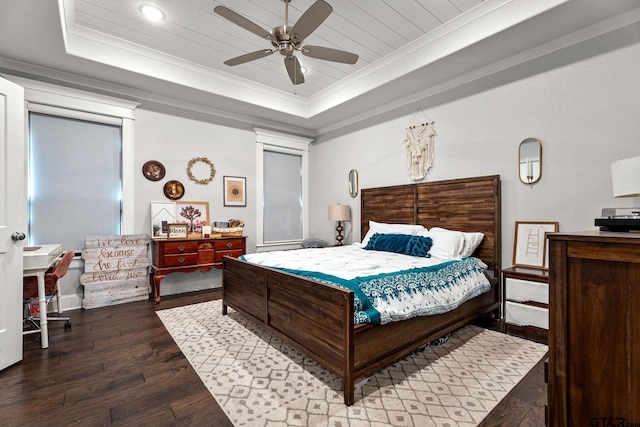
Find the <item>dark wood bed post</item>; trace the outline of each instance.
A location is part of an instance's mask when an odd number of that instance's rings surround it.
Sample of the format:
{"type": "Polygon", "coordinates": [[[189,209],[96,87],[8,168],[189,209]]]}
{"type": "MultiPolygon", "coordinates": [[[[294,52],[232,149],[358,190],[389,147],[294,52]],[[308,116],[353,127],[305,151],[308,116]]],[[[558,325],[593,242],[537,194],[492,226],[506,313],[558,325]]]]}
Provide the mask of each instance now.
{"type": "Polygon", "coordinates": [[[344,363],[343,386],[344,400],[346,405],[352,405],[355,401],[355,389],[354,366],[355,340],[354,342],[354,324],[353,320],[354,316],[354,293],[352,292],[345,294],[346,303],[343,310],[343,317],[346,330],[344,336],[344,363]]]}

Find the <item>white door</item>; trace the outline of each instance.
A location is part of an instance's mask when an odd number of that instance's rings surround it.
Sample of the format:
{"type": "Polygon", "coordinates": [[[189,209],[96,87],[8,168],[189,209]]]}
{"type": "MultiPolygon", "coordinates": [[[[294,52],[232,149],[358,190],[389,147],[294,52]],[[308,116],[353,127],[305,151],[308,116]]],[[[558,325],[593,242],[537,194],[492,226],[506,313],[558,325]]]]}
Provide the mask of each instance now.
{"type": "Polygon", "coordinates": [[[26,146],[24,136],[25,127],[24,114],[24,93],[23,88],[0,77],[0,371],[22,359],[22,279],[24,234],[27,228],[25,156],[26,146]]]}

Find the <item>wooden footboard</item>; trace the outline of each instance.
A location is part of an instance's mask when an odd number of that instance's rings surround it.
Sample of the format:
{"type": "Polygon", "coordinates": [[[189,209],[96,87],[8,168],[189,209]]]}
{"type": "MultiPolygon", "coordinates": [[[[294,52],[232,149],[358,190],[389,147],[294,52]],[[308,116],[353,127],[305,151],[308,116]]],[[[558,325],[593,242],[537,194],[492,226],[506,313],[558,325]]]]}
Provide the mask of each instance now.
{"type": "Polygon", "coordinates": [[[230,257],[225,257],[223,275],[223,314],[227,314],[227,306],[249,317],[256,323],[315,360],[327,369],[343,379],[345,405],[354,404],[354,380],[372,373],[406,355],[425,344],[468,323],[475,318],[499,308],[497,284],[489,292],[467,302],[454,311],[438,315],[420,317],[384,325],[354,325],[354,295],[352,291],[300,277],[273,269],[252,264],[230,257]]]}
{"type": "Polygon", "coordinates": [[[228,306],[247,316],[258,324],[315,360],[330,371],[343,379],[346,404],[353,404],[354,366],[353,362],[354,346],[354,296],[352,291],[314,281],[273,269],[254,265],[228,256],[224,258],[223,283],[223,314],[226,314],[228,306]]]}

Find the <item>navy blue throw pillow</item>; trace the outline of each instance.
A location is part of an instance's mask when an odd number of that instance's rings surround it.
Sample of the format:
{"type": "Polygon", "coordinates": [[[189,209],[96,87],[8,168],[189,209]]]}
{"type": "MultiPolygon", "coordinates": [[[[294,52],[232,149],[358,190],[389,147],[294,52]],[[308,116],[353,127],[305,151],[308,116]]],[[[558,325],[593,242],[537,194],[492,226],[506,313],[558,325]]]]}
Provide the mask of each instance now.
{"type": "Polygon", "coordinates": [[[425,257],[430,257],[429,251],[432,245],[432,239],[429,237],[401,234],[386,234],[374,233],[371,237],[364,249],[399,253],[407,255],[425,257]]]}

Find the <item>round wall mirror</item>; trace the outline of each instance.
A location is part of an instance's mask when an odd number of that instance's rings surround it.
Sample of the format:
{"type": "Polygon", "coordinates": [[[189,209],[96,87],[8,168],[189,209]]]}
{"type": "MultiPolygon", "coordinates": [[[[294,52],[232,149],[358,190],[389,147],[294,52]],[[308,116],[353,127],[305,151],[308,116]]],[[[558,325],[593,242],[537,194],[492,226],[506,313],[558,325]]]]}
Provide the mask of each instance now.
{"type": "Polygon", "coordinates": [[[520,143],[519,150],[519,179],[525,184],[533,184],[540,180],[542,169],[542,149],[541,142],[535,138],[527,138],[520,143]]]}

